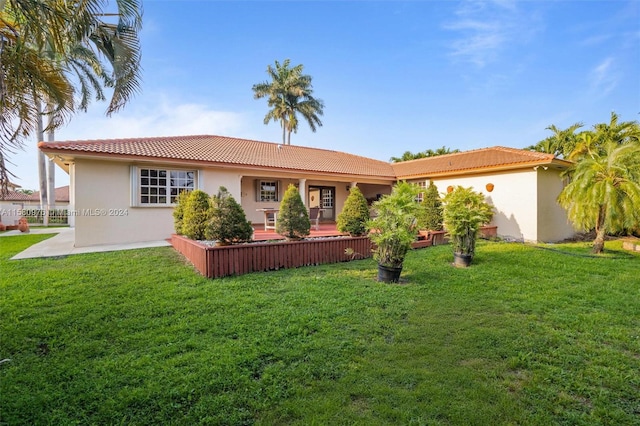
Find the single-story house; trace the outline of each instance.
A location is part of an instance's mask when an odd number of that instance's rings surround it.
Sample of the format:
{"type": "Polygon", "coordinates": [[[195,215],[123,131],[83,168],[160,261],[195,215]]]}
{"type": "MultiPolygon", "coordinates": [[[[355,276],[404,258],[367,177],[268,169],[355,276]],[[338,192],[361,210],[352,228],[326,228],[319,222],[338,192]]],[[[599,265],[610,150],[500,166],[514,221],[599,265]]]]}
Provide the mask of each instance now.
{"type": "MultiPolygon", "coordinates": [[[[40,209],[40,192],[35,192],[31,194],[27,194],[13,190],[9,190],[7,194],[0,200],[0,222],[6,225],[16,225],[20,217],[32,210],[40,209]]],[[[69,185],[55,188],[55,209],[67,209],[69,206],[69,185]]]]}
{"type": "Polygon", "coordinates": [[[287,186],[292,183],[297,186],[307,207],[320,207],[324,221],[334,221],[341,210],[351,186],[357,185],[369,201],[388,193],[397,180],[406,180],[425,185],[432,179],[442,193],[450,185],[472,186],[477,190],[483,190],[496,209],[494,224],[498,226],[498,234],[533,241],[556,241],[574,234],[564,212],[555,201],[563,185],[560,173],[571,164],[550,155],[499,147],[394,164],[338,151],[217,136],[204,135],[131,139],[41,142],[39,148],[70,176],[70,224],[75,227],[75,246],[151,241],[168,238],[174,230],[172,212],[177,195],[183,190],[200,189],[214,195],[222,185],[239,201],[252,223],[264,223],[264,209],[277,208],[287,186]],[[492,193],[486,190],[487,183],[495,185],[492,193]]]}

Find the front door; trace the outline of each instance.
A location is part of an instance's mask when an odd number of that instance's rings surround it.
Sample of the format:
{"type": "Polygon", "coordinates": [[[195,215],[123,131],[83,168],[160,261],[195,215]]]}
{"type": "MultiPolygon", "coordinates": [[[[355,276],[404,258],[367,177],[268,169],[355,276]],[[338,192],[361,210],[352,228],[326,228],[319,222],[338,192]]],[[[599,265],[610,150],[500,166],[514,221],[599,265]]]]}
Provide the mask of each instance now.
{"type": "Polygon", "coordinates": [[[335,210],[334,206],[335,198],[335,187],[326,187],[310,186],[308,190],[308,205],[310,208],[319,207],[322,212],[322,221],[335,221],[335,210]]]}

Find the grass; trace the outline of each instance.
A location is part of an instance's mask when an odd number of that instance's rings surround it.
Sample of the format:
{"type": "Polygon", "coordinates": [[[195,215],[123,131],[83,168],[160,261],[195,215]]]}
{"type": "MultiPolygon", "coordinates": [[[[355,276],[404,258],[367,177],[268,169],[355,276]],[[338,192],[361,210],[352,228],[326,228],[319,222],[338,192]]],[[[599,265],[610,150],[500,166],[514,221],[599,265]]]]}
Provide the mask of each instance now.
{"type": "Polygon", "coordinates": [[[452,425],[522,424],[547,425],[640,424],[640,256],[622,251],[618,242],[606,242],[614,252],[609,258],[574,256],[589,251],[578,244],[554,245],[555,252],[517,244],[481,243],[471,269],[452,269],[450,247],[444,245],[409,253],[401,285],[377,284],[375,262],[368,260],[211,280],[203,279],[170,248],[78,255],[57,259],[7,260],[14,254],[49,236],[26,235],[0,238],[0,359],[12,359],[0,365],[0,424],[379,424],[452,425]]]}

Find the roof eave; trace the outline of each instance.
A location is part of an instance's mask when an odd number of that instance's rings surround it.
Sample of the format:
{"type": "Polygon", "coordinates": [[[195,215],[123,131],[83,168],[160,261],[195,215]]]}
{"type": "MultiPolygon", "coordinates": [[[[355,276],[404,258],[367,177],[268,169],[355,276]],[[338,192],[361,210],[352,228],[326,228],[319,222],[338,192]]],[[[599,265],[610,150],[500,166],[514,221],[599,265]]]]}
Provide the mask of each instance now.
{"type": "Polygon", "coordinates": [[[295,169],[267,166],[205,161],[205,160],[178,159],[174,158],[144,156],[121,154],[112,154],[85,152],[81,151],[41,146],[40,149],[59,166],[69,174],[69,163],[78,158],[95,160],[112,161],[129,161],[139,163],[160,163],[169,165],[190,166],[203,167],[201,166],[228,168],[246,170],[253,173],[258,172],[275,172],[298,176],[302,173],[308,175],[312,175],[320,177],[342,178],[348,181],[358,181],[363,182],[365,178],[368,184],[377,182],[382,183],[392,182],[396,180],[395,175],[385,176],[362,174],[354,174],[334,172],[324,172],[315,170],[295,169]]]}

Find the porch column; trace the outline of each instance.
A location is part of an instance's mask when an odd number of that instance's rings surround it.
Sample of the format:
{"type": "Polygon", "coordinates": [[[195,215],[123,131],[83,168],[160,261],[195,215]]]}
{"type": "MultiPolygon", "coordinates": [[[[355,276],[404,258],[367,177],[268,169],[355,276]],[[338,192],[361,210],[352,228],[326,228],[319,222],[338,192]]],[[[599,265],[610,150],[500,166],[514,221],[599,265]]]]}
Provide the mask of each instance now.
{"type": "Polygon", "coordinates": [[[299,179],[299,192],[302,200],[305,207],[308,207],[308,203],[306,197],[306,179],[299,179]]]}
{"type": "Polygon", "coordinates": [[[359,182],[351,182],[350,187],[357,187],[358,183],[359,182]]]}

